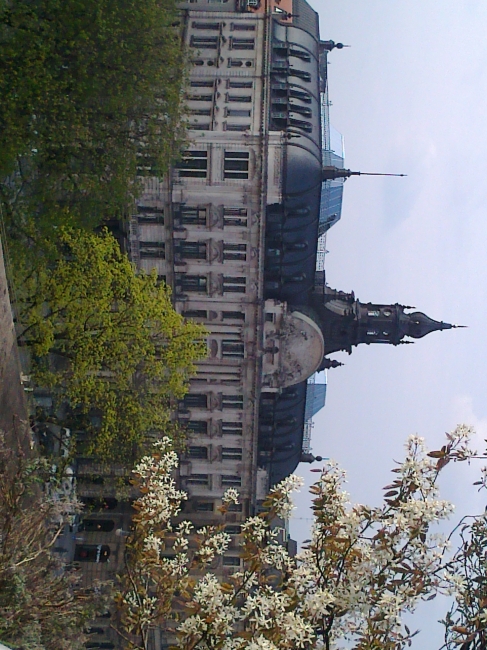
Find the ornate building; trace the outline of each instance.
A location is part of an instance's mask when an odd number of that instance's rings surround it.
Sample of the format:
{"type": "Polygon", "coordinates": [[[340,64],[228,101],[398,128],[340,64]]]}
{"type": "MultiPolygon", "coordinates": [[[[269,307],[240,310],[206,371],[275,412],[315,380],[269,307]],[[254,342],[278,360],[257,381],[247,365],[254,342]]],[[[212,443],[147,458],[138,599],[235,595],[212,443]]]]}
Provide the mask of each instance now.
{"type": "MultiPolygon", "coordinates": [[[[305,0],[191,0],[182,6],[184,40],[192,55],[186,100],[189,112],[189,144],[181,162],[166,179],[144,176],[144,190],[129,224],[129,254],[138,268],[155,272],[172,287],[175,307],[181,314],[204,324],[208,331],[208,358],[200,362],[189,392],[174,415],[186,428],[189,442],[180,467],[180,485],[190,493],[183,515],[198,524],[212,523],[226,488],[235,486],[241,494],[240,504],[232,514],[231,527],[236,540],[222,559],[220,571],[224,574],[240,567],[238,548],[239,521],[257,510],[269,487],[294,471],[300,461],[313,461],[313,455],[303,452],[307,380],[315,371],[340,364],[327,355],[364,343],[402,343],[405,337],[419,338],[432,331],[452,327],[401,306],[361,303],[351,294],[331,290],[316,267],[318,237],[340,213],[323,203],[323,193],[332,181],[342,181],[353,172],[341,169],[343,161],[324,154],[329,146],[323,140],[323,95],[327,89],[327,58],[336,43],[320,40],[317,14],[305,0]]],[[[77,561],[92,563],[94,576],[104,575],[100,562],[121,557],[120,539],[110,530],[128,527],[129,510],[105,487],[81,485],[80,496],[93,505],[94,518],[86,519],[84,541],[77,545],[77,561]]],[[[114,647],[114,639],[102,642],[88,647],[114,647]]],[[[157,649],[163,641],[155,635],[153,645],[157,649]]]]}
{"type": "Polygon", "coordinates": [[[329,155],[323,111],[327,108],[327,56],[342,44],[320,40],[317,13],[303,0],[285,0],[258,5],[196,2],[184,5],[185,39],[193,57],[187,94],[190,126],[188,151],[168,179],[145,178],[145,190],[130,224],[130,255],[140,268],[155,271],[172,287],[175,306],[183,315],[203,323],[208,331],[208,358],[199,365],[188,396],[180,403],[176,416],[188,431],[188,449],[181,466],[181,484],[190,494],[187,516],[206,522],[229,485],[241,492],[243,515],[254,511],[270,486],[293,471],[302,458],[307,378],[317,370],[336,365],[326,355],[364,343],[401,343],[406,335],[417,339],[430,331],[452,327],[432,320],[419,313],[406,313],[404,306],[362,304],[351,295],[329,289],[322,272],[316,272],[317,240],[323,229],[323,195],[331,181],[341,181],[357,173],[343,169],[343,159],[329,155]]]}

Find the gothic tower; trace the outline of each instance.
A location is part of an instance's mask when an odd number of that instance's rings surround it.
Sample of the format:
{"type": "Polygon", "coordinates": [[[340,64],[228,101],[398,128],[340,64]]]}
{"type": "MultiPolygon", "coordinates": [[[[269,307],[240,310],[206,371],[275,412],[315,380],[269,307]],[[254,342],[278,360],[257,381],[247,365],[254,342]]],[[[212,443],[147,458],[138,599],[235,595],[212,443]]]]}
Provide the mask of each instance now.
{"type": "Polygon", "coordinates": [[[376,343],[398,345],[412,342],[405,338],[418,339],[434,331],[451,329],[457,326],[441,321],[436,321],[419,311],[406,311],[414,308],[398,304],[363,303],[356,299],[354,293],[347,293],[331,289],[323,283],[323,293],[315,288],[311,301],[313,310],[318,317],[325,344],[325,357],[330,353],[341,351],[351,353],[353,347],[363,343],[367,344],[376,343]]]}

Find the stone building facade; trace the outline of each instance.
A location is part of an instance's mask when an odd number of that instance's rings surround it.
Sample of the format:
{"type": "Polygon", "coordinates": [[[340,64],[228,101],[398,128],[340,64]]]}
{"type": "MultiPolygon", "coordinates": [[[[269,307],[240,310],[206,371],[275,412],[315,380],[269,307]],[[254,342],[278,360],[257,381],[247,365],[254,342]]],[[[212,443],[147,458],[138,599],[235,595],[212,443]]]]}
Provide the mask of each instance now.
{"type": "MultiPolygon", "coordinates": [[[[240,503],[230,514],[228,525],[234,541],[216,569],[222,576],[239,568],[239,522],[257,511],[270,486],[293,472],[300,461],[313,461],[312,454],[302,454],[307,380],[315,371],[340,364],[325,355],[363,343],[388,342],[397,345],[406,336],[418,338],[435,329],[452,327],[399,307],[359,303],[353,295],[328,289],[323,272],[315,273],[322,187],[327,178],[344,176],[323,157],[321,95],[327,90],[326,62],[334,41],[320,41],[318,15],[305,0],[221,0],[193,0],[182,5],[183,37],[192,57],[186,97],[189,123],[188,144],[180,164],[164,179],[153,177],[145,170],[142,192],[129,223],[129,255],[140,270],[153,271],[172,288],[175,308],[184,316],[203,323],[208,332],[208,357],[198,363],[196,375],[174,416],[187,430],[187,447],[180,464],[180,485],[190,494],[182,515],[201,525],[215,522],[225,489],[235,486],[240,494],[240,503]]],[[[123,467],[102,478],[102,485],[92,481],[93,467],[78,467],[78,491],[89,507],[75,552],[75,560],[83,564],[87,581],[114,573],[123,556],[123,534],[130,524],[130,500],[117,500],[117,488],[124,475],[123,467]]],[[[91,648],[117,647],[117,641],[100,618],[91,648]]],[[[165,643],[156,630],[152,647],[159,648],[165,643]]]]}

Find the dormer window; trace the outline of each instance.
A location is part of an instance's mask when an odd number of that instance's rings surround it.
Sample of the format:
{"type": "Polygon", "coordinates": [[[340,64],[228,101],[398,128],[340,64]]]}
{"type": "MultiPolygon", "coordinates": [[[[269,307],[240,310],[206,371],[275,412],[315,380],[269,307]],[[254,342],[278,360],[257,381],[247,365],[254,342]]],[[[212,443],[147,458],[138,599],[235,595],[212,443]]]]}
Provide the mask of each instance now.
{"type": "Polygon", "coordinates": [[[368,317],[379,317],[380,315],[380,311],[378,310],[369,310],[368,313],[368,317]]]}

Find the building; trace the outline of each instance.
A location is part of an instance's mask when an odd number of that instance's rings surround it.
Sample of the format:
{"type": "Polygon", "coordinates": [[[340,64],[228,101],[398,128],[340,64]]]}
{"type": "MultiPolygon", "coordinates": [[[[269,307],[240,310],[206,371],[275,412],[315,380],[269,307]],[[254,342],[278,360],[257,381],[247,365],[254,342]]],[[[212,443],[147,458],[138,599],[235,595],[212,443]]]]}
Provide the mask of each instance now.
{"type": "MultiPolygon", "coordinates": [[[[317,14],[305,0],[221,0],[192,0],[182,6],[184,39],[192,54],[187,94],[190,142],[182,160],[166,179],[144,175],[144,189],[130,222],[128,247],[131,258],[140,269],[153,271],[172,287],[175,307],[182,314],[204,324],[208,331],[208,358],[200,362],[189,391],[173,416],[188,430],[188,445],[180,467],[180,484],[190,495],[183,514],[202,526],[213,521],[226,488],[235,487],[240,491],[240,504],[231,515],[237,536],[239,521],[258,510],[270,486],[291,474],[300,462],[313,460],[305,430],[308,378],[316,372],[340,364],[327,356],[341,349],[350,352],[358,343],[402,343],[405,336],[420,338],[431,331],[453,327],[398,305],[361,304],[353,294],[329,289],[323,270],[316,271],[319,236],[339,219],[343,180],[354,173],[343,168],[343,159],[327,140],[327,55],[338,45],[320,39],[317,14]]],[[[94,564],[96,576],[107,545],[115,562],[122,552],[114,529],[128,526],[129,511],[116,501],[116,490],[90,483],[93,468],[86,468],[87,484],[80,484],[80,494],[97,515],[86,519],[84,541],[76,546],[77,560],[94,564]]],[[[231,572],[240,565],[237,541],[222,558],[221,573],[231,572]]]]}
{"type": "Polygon", "coordinates": [[[184,5],[184,38],[193,56],[187,98],[190,117],[189,146],[182,161],[167,179],[145,178],[145,187],[130,225],[129,253],[140,269],[155,270],[172,288],[177,311],[204,324],[208,331],[208,359],[198,364],[197,374],[176,415],[189,433],[187,453],[181,464],[181,484],[190,494],[187,516],[206,522],[227,487],[237,487],[242,497],[242,516],[254,511],[270,486],[292,473],[302,458],[308,377],[316,371],[337,364],[326,356],[338,350],[350,351],[355,344],[377,342],[399,344],[404,336],[418,337],[431,330],[450,327],[396,305],[385,306],[359,303],[353,295],[330,290],[325,281],[324,271],[316,271],[318,238],[339,214],[344,179],[356,173],[343,168],[343,150],[332,149],[328,113],[327,56],[342,44],[320,40],[317,13],[303,0],[283,0],[278,4],[256,5],[197,2],[184,5]],[[334,214],[330,209],[334,189],[339,190],[334,214]]]}

